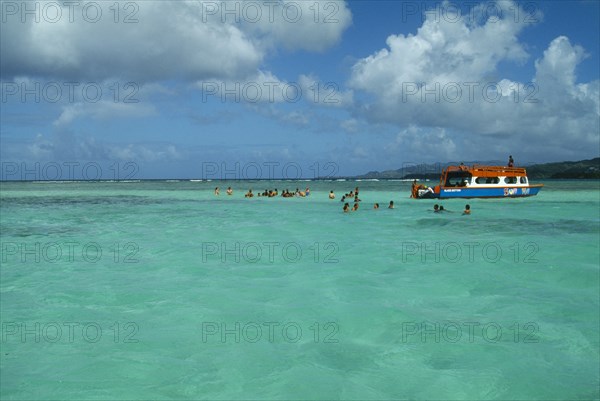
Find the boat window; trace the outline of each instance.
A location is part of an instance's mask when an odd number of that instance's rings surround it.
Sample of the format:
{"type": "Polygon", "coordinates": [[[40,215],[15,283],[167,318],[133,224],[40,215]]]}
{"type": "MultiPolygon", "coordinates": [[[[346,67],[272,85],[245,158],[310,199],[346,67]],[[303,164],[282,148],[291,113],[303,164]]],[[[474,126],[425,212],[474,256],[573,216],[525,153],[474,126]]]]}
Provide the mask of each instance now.
{"type": "Polygon", "coordinates": [[[505,183],[510,184],[516,184],[517,182],[517,177],[505,177],[504,179],[505,183]]]}
{"type": "Polygon", "coordinates": [[[500,181],[499,177],[478,177],[475,179],[475,183],[480,184],[498,184],[500,181]]]}
{"type": "Polygon", "coordinates": [[[525,177],[520,177],[520,183],[523,184],[527,184],[527,178],[525,177]]]}
{"type": "Polygon", "coordinates": [[[468,185],[471,181],[472,174],[466,172],[450,172],[447,176],[445,184],[446,187],[459,187],[468,185]]]}

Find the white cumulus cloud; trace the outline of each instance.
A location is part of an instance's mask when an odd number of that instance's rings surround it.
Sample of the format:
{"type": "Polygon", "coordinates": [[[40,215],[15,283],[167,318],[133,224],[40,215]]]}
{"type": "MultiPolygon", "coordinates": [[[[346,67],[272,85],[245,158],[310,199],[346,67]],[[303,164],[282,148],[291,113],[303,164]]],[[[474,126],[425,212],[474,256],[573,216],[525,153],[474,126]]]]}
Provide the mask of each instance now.
{"type": "Polygon", "coordinates": [[[600,122],[598,82],[577,83],[576,68],[585,58],[585,51],[562,36],[554,39],[535,64],[535,73],[530,82],[521,82],[500,75],[499,64],[504,61],[519,66],[529,59],[525,45],[519,41],[518,34],[530,23],[525,19],[514,16],[527,14],[514,3],[506,1],[495,2],[497,8],[503,11],[501,19],[496,16],[482,21],[466,16],[457,16],[456,20],[428,15],[415,35],[391,35],[387,40],[387,47],[358,61],[353,67],[349,85],[355,92],[355,98],[367,93],[370,100],[354,110],[371,122],[393,123],[402,129],[400,138],[403,145],[425,155],[432,150],[430,143],[436,144],[440,158],[450,149],[484,149],[491,153],[522,149],[531,156],[542,153],[551,158],[581,157],[597,155],[600,131],[600,122]],[[407,127],[431,128],[435,131],[412,129],[407,127]]]}
{"type": "Polygon", "coordinates": [[[336,43],[352,20],[350,12],[344,1],[310,2],[298,2],[280,0],[273,2],[225,1],[221,2],[207,1],[83,2],[52,2],[51,6],[39,1],[15,2],[3,16],[0,38],[2,53],[0,68],[5,79],[20,76],[51,77],[61,79],[80,79],[103,80],[116,77],[141,83],[165,80],[238,79],[257,72],[268,52],[279,46],[292,50],[322,51],[336,43]],[[33,14],[26,14],[24,10],[34,10],[33,14]]]}

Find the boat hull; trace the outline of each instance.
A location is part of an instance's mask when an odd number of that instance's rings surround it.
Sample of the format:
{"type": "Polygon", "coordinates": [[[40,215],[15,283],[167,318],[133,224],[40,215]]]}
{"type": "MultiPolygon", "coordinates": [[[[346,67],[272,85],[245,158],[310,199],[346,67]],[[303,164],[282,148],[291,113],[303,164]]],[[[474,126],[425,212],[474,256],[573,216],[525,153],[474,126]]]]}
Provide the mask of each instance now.
{"type": "Polygon", "coordinates": [[[439,189],[439,194],[434,194],[436,198],[442,199],[459,198],[503,198],[512,197],[510,198],[536,196],[543,186],[528,186],[526,187],[505,187],[483,188],[451,188],[443,187],[439,189]]]}

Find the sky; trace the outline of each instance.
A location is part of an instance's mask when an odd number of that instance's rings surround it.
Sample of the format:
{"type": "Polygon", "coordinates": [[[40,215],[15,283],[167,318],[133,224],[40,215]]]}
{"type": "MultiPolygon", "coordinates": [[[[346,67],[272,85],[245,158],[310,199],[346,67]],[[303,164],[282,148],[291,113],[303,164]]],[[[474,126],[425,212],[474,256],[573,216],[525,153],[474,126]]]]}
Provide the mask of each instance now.
{"type": "Polygon", "coordinates": [[[600,1],[486,1],[482,2],[261,0],[253,1],[1,1],[0,62],[1,105],[0,137],[1,179],[229,179],[310,178],[354,175],[434,162],[505,160],[512,154],[517,165],[592,158],[600,156],[600,1]]]}

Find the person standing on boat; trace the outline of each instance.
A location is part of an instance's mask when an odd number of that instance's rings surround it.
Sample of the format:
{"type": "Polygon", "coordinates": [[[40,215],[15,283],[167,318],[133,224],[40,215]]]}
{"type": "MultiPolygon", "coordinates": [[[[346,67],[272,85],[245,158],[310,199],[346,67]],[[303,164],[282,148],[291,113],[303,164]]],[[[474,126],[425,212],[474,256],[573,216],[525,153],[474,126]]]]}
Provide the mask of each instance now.
{"type": "Polygon", "coordinates": [[[512,156],[512,155],[509,156],[508,167],[513,167],[514,165],[514,160],[512,156]]]}

